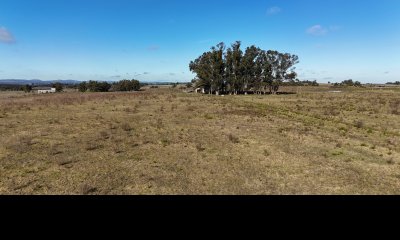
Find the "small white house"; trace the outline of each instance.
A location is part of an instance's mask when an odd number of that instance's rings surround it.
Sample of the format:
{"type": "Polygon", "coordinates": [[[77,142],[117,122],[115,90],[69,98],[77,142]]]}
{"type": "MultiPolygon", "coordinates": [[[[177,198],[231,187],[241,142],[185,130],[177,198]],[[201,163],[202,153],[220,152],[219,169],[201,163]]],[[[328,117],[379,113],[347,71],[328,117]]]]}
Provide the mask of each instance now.
{"type": "Polygon", "coordinates": [[[205,94],[206,92],[205,88],[196,88],[195,91],[195,93],[200,93],[205,94]]]}
{"type": "Polygon", "coordinates": [[[37,89],[38,93],[39,94],[54,93],[56,93],[56,88],[46,87],[42,87],[44,88],[39,88],[37,89]]]}

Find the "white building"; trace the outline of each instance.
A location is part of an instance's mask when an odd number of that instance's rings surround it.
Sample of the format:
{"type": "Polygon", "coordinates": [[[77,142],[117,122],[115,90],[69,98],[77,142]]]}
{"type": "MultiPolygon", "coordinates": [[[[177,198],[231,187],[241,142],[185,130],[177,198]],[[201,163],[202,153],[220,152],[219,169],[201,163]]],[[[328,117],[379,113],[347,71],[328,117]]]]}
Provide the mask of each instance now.
{"type": "Polygon", "coordinates": [[[206,92],[205,88],[196,88],[195,91],[195,93],[200,93],[205,94],[206,92]]]}
{"type": "Polygon", "coordinates": [[[38,93],[39,94],[54,93],[56,93],[56,88],[46,87],[41,87],[43,88],[39,88],[37,89],[38,93]]]}

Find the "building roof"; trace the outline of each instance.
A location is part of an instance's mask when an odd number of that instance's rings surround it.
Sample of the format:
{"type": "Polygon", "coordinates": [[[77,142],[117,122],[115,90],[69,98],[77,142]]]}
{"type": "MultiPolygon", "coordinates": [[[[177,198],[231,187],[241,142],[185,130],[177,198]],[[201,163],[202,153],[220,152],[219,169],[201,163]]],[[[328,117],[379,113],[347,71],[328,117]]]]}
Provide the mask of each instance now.
{"type": "Polygon", "coordinates": [[[54,88],[50,87],[33,87],[32,90],[51,90],[54,88]]]}

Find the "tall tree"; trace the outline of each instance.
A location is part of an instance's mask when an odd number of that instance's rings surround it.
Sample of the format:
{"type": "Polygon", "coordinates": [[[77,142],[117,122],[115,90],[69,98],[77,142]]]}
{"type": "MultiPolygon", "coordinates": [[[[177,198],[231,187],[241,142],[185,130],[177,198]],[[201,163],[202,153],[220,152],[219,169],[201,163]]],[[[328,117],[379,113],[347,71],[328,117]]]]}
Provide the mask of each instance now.
{"type": "Polygon", "coordinates": [[[233,62],[233,53],[232,48],[228,48],[226,52],[224,57],[225,59],[225,72],[226,86],[226,90],[231,93],[235,92],[234,91],[234,86],[235,76],[233,62]]]}
{"type": "Polygon", "coordinates": [[[211,84],[212,90],[214,90],[217,96],[219,93],[225,89],[225,66],[224,59],[223,55],[225,50],[225,44],[222,42],[215,47],[212,47],[210,56],[211,56],[210,62],[211,66],[211,76],[212,74],[211,84]]]}
{"type": "Polygon", "coordinates": [[[244,53],[241,49],[241,42],[237,41],[225,50],[225,44],[221,43],[214,47],[210,51],[203,53],[200,57],[195,60],[190,62],[189,66],[190,70],[196,74],[196,87],[202,87],[210,94],[214,93],[218,94],[221,92],[228,92],[232,94],[245,93],[251,90],[258,93],[265,92],[269,87],[269,92],[276,94],[284,81],[292,81],[297,77],[294,66],[298,63],[298,56],[271,50],[268,51],[262,50],[254,45],[247,48],[244,53]]]}
{"type": "Polygon", "coordinates": [[[125,80],[125,79],[118,82],[113,83],[112,88],[113,91],[125,91],[123,92],[130,91],[139,91],[141,87],[140,88],[140,83],[139,81],[134,79],[130,80],[125,80]]]}
{"type": "Polygon", "coordinates": [[[193,61],[189,64],[190,70],[197,74],[197,78],[199,79],[196,85],[196,87],[202,87],[207,91],[212,94],[212,86],[211,82],[212,78],[211,59],[211,53],[209,52],[205,52],[200,57],[193,61]]]}
{"type": "Polygon", "coordinates": [[[261,73],[260,74],[259,87],[260,87],[259,91],[265,94],[266,93],[267,87],[271,85],[270,82],[273,77],[272,72],[273,74],[272,65],[269,60],[268,52],[262,49],[257,60],[257,63],[258,67],[256,68],[260,68],[261,73]]]}
{"type": "Polygon", "coordinates": [[[236,42],[232,44],[230,48],[228,48],[225,54],[225,59],[226,69],[225,73],[228,91],[232,94],[237,94],[241,91],[243,83],[242,64],[243,53],[241,49],[241,43],[240,41],[236,41],[236,42]]]}
{"type": "Polygon", "coordinates": [[[61,83],[57,82],[58,83],[54,83],[53,82],[52,87],[56,89],[56,92],[62,92],[63,90],[63,85],[61,83]]]}
{"type": "Polygon", "coordinates": [[[23,86],[22,89],[24,92],[29,93],[32,91],[32,86],[27,84],[28,85],[23,86]]]}
{"type": "Polygon", "coordinates": [[[282,82],[288,80],[295,78],[295,71],[294,73],[295,67],[294,67],[298,62],[299,64],[298,58],[299,60],[298,56],[287,53],[283,54],[284,53],[279,53],[278,56],[278,62],[276,66],[276,73],[274,87],[273,89],[274,93],[278,93],[279,88],[282,84],[282,82]]]}
{"type": "Polygon", "coordinates": [[[259,77],[259,70],[257,67],[257,58],[258,58],[261,51],[261,49],[254,46],[254,45],[252,46],[247,48],[244,54],[243,58],[241,62],[241,71],[242,75],[241,90],[242,92],[246,92],[252,88],[257,85],[257,77],[259,77]]]}
{"type": "Polygon", "coordinates": [[[79,91],[82,92],[86,92],[88,88],[87,85],[87,83],[85,82],[81,82],[78,87],[79,91]]]}
{"type": "Polygon", "coordinates": [[[88,90],[91,92],[108,92],[110,90],[111,86],[112,85],[106,82],[101,82],[90,80],[86,85],[88,90]]]}
{"type": "Polygon", "coordinates": [[[276,79],[280,79],[278,66],[279,64],[279,54],[281,54],[277,51],[269,50],[266,53],[267,67],[265,77],[266,75],[266,83],[269,88],[270,93],[273,93],[278,90],[275,86],[280,82],[276,79]]]}

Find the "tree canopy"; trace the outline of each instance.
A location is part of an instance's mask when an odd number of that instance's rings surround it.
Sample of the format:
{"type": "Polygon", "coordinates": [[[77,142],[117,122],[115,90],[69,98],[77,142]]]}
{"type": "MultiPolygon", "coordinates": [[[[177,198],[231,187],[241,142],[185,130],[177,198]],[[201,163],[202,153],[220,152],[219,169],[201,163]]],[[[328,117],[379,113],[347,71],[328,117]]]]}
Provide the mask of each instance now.
{"type": "Polygon", "coordinates": [[[141,87],[140,84],[141,83],[137,80],[131,79],[133,80],[127,80],[125,79],[118,82],[115,82],[112,87],[112,90],[115,91],[139,91],[141,87]]]}
{"type": "Polygon", "coordinates": [[[288,81],[293,81],[298,77],[294,67],[299,61],[298,56],[287,53],[281,53],[277,51],[267,50],[263,50],[253,45],[249,47],[243,52],[241,49],[241,42],[237,41],[227,48],[223,41],[216,46],[212,47],[210,51],[204,53],[189,64],[189,69],[197,75],[193,82],[196,88],[201,87],[211,94],[229,93],[234,94],[246,93],[252,91],[259,93],[277,93],[283,82],[288,81]]]}
{"type": "Polygon", "coordinates": [[[27,84],[25,85],[21,88],[24,92],[29,93],[32,91],[32,86],[27,84]]]}
{"type": "Polygon", "coordinates": [[[400,85],[400,81],[395,81],[397,82],[389,82],[385,84],[392,85],[400,85]]]}
{"type": "Polygon", "coordinates": [[[118,91],[122,91],[120,92],[129,91],[139,91],[141,87],[141,85],[139,81],[134,79],[130,80],[122,80],[111,84],[107,82],[101,82],[90,80],[92,81],[86,82],[81,82],[78,87],[79,91],[84,92],[88,91],[93,92],[99,92],[118,91]]]}
{"type": "Polygon", "coordinates": [[[63,90],[63,85],[61,83],[57,82],[55,83],[54,84],[53,82],[52,87],[56,89],[56,92],[62,92],[63,90]]]}
{"type": "Polygon", "coordinates": [[[361,82],[357,81],[354,81],[351,79],[347,80],[345,80],[340,83],[335,83],[334,86],[341,86],[352,87],[350,86],[358,87],[362,87],[362,86],[361,82]]]}

